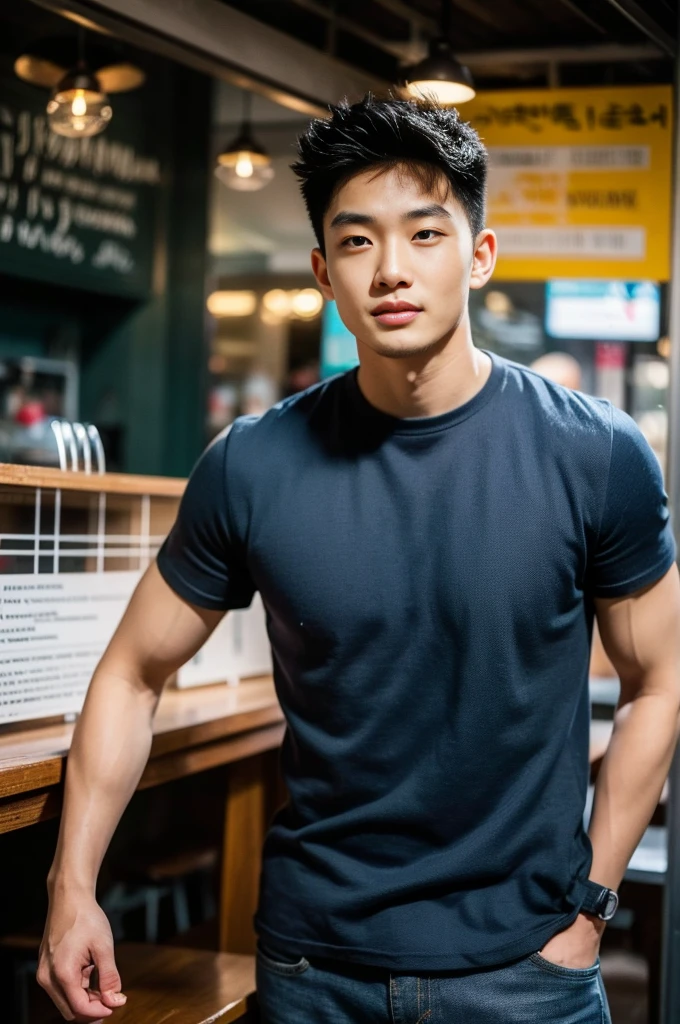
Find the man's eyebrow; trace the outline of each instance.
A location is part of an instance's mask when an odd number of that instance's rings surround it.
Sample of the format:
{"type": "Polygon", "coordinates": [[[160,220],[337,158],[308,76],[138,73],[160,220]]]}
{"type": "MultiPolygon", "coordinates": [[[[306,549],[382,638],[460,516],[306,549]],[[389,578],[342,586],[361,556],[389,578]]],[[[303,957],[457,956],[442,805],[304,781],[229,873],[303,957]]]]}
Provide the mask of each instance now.
{"type": "Polygon", "coordinates": [[[440,217],[452,219],[451,214],[444,207],[437,203],[433,203],[407,212],[402,219],[407,220],[419,219],[426,217],[440,217]]]}
{"type": "Polygon", "coordinates": [[[373,216],[350,211],[340,211],[331,222],[330,227],[333,228],[350,224],[371,224],[375,222],[375,218],[373,216]]]}
{"type": "MultiPolygon", "coordinates": [[[[350,211],[340,211],[331,221],[330,228],[333,228],[350,224],[368,225],[376,223],[376,218],[371,215],[350,211]]],[[[424,217],[441,217],[452,219],[450,213],[440,204],[435,203],[411,210],[402,215],[402,220],[406,221],[420,219],[424,217]]]]}

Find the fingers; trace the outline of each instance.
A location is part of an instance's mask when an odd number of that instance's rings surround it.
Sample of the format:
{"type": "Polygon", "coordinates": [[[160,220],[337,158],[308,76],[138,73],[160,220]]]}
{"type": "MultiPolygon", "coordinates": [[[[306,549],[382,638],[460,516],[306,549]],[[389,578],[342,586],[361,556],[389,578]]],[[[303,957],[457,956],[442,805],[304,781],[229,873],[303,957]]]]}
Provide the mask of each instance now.
{"type": "Polygon", "coordinates": [[[97,989],[103,1004],[111,1009],[123,1006],[127,998],[121,991],[121,979],[115,963],[113,944],[106,944],[97,947],[93,950],[97,977],[97,989]]]}
{"type": "Polygon", "coordinates": [[[94,997],[88,991],[81,988],[76,989],[64,987],[63,991],[67,1004],[71,1011],[71,1016],[65,1019],[74,1020],[79,1024],[88,1024],[112,1015],[112,1009],[103,1004],[100,998],[94,997]]]}
{"type": "Polygon", "coordinates": [[[91,1024],[113,1014],[112,1008],[104,1004],[99,993],[94,993],[84,987],[83,974],[88,972],[88,968],[64,968],[57,965],[50,971],[44,971],[40,968],[37,977],[39,983],[53,1000],[65,1020],[74,1021],[78,1024],[91,1024]]]}
{"type": "Polygon", "coordinates": [[[65,996],[59,987],[55,984],[41,985],[45,990],[52,1000],[64,1019],[68,1021],[75,1021],[75,1016],[69,1006],[65,996]]]}
{"type": "Polygon", "coordinates": [[[74,1020],[74,1015],[70,1008],[67,1000],[61,988],[52,977],[51,972],[46,965],[46,961],[43,957],[41,945],[39,965],[36,975],[36,979],[38,983],[46,992],[54,1003],[64,1019],[70,1021],[74,1020]]]}

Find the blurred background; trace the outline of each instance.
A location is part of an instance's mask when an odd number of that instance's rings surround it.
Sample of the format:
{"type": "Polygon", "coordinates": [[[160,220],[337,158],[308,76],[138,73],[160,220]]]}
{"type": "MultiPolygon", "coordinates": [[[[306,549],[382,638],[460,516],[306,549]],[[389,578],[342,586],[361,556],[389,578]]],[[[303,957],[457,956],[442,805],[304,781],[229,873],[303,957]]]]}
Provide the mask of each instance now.
{"type": "MultiPolygon", "coordinates": [[[[357,364],[356,344],[333,303],[323,301],[309,266],[315,241],[291,165],[298,133],[345,96],[433,93],[477,127],[490,154],[488,223],[500,236],[500,260],[490,285],[469,297],[475,343],[572,387],[609,399],[635,417],[669,479],[669,462],[679,301],[671,286],[675,182],[678,0],[342,0],[17,0],[0,11],[0,461],[41,466],[81,465],[76,446],[98,436],[111,472],[185,478],[206,444],[238,415],[262,412],[283,397],[357,364]]],[[[189,924],[214,922],[220,890],[216,874],[227,768],[223,765],[134,796],[103,869],[102,882],[117,937],[191,943],[189,924]],[[206,840],[194,856],[130,866],[148,838],[165,845],[180,830],[206,840]]],[[[666,991],[664,1024],[679,1020],[680,851],[668,861],[667,789],[622,886],[622,907],[604,935],[603,968],[615,1024],[658,1024],[666,991]]],[[[0,982],[14,994],[9,1019],[18,1024],[47,1020],[33,981],[37,929],[26,938],[24,925],[44,920],[43,882],[56,838],[57,820],[40,820],[30,829],[4,822],[0,858],[7,879],[0,916],[0,982]]],[[[64,522],[76,510],[71,532],[101,541],[104,532],[131,537],[147,560],[173,518],[178,491],[156,487],[156,502],[130,514],[127,495],[110,503],[107,523],[92,493],[64,501],[64,522]]],[[[593,784],[611,731],[619,684],[596,636],[591,669],[591,780],[593,784]]],[[[23,533],[39,521],[31,493],[11,485],[2,493],[23,533]]],[[[41,539],[12,553],[41,567],[41,539]]],[[[2,725],[0,735],[9,750],[16,725],[2,725]]],[[[143,564],[137,549],[119,569],[143,564]]]]}
{"type": "Polygon", "coordinates": [[[375,0],[363,4],[297,0],[227,4],[211,0],[184,26],[181,5],[144,5],[148,18],[124,4],[19,2],[0,15],[0,107],[3,147],[0,168],[0,453],[6,461],[39,462],[52,417],[96,423],[112,470],[186,476],[206,442],[241,412],[259,412],[284,396],[356,363],[356,346],[331,303],[324,303],[309,268],[313,236],[292,171],[296,135],[331,102],[397,87],[448,38],[449,80],[440,81],[484,136],[491,153],[489,224],[499,230],[502,258],[492,284],[470,298],[476,344],[529,365],[547,353],[563,352],[579,363],[575,386],[610,398],[637,418],[663,462],[667,430],[669,270],[674,22],[666,2],[656,0],[646,18],[633,18],[622,2],[524,4],[375,0]],[[51,116],[45,110],[79,60],[86,72],[99,72],[106,118],[73,129],[73,89],[51,116]],[[588,150],[631,155],[631,165],[569,163],[588,150]],[[507,164],[512,150],[534,163],[507,164]],[[596,232],[580,243],[573,230],[596,232]]]}

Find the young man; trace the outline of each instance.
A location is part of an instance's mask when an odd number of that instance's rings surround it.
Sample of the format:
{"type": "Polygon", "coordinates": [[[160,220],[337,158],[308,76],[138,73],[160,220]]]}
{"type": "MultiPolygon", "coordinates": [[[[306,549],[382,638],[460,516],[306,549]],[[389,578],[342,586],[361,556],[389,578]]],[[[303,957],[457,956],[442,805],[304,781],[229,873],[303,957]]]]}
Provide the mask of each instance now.
{"type": "Polygon", "coordinates": [[[314,120],[299,141],[298,175],[318,242],[311,261],[319,286],[356,336],[361,366],[285,400],[260,417],[241,418],[209,447],[192,474],[172,533],[142,581],[92,681],[70,757],[61,835],[49,882],[51,902],[38,977],[66,1015],[82,1021],[109,1015],[122,998],[108,925],[93,896],[100,859],[148,758],[153,712],[165,678],[201,646],[227,609],[246,607],[258,589],[265,603],[279,698],[288,723],[281,759],[291,799],[272,822],[265,845],[258,913],[258,986],[264,1024],[504,1024],[529,1021],[598,1024],[609,1019],[597,952],[627,863],[656,806],[676,743],[680,690],[680,595],[674,545],[658,463],[632,420],[607,402],[580,395],[474,346],[467,309],[468,291],[489,281],[496,257],[496,237],[484,227],[485,151],[474,131],[450,109],[368,95],[360,104],[334,106],[330,120],[314,120]],[[594,612],[622,685],[614,735],[600,772],[589,837],[582,823],[588,776],[588,659],[594,612]],[[82,987],[93,960],[99,968],[101,1000],[82,987]]]}

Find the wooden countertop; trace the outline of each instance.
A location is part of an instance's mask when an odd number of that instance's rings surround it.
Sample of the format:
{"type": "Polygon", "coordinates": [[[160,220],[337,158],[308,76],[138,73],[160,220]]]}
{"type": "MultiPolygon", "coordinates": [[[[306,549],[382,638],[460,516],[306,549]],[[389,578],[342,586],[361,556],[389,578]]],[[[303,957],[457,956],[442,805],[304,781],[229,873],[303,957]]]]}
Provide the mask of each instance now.
{"type": "Polygon", "coordinates": [[[179,478],[112,473],[98,474],[60,470],[55,468],[0,463],[0,484],[68,490],[168,497],[181,497],[186,485],[185,478],[179,478]]]}
{"type": "MultiPolygon", "coordinates": [[[[280,746],[285,728],[285,724],[270,675],[243,681],[237,688],[222,684],[181,690],[169,688],[164,691],[154,719],[154,735],[150,758],[139,785],[143,789],[280,746]]],[[[60,790],[73,731],[74,724],[57,724],[0,733],[0,833],[51,817],[59,812],[60,790]]]]}

